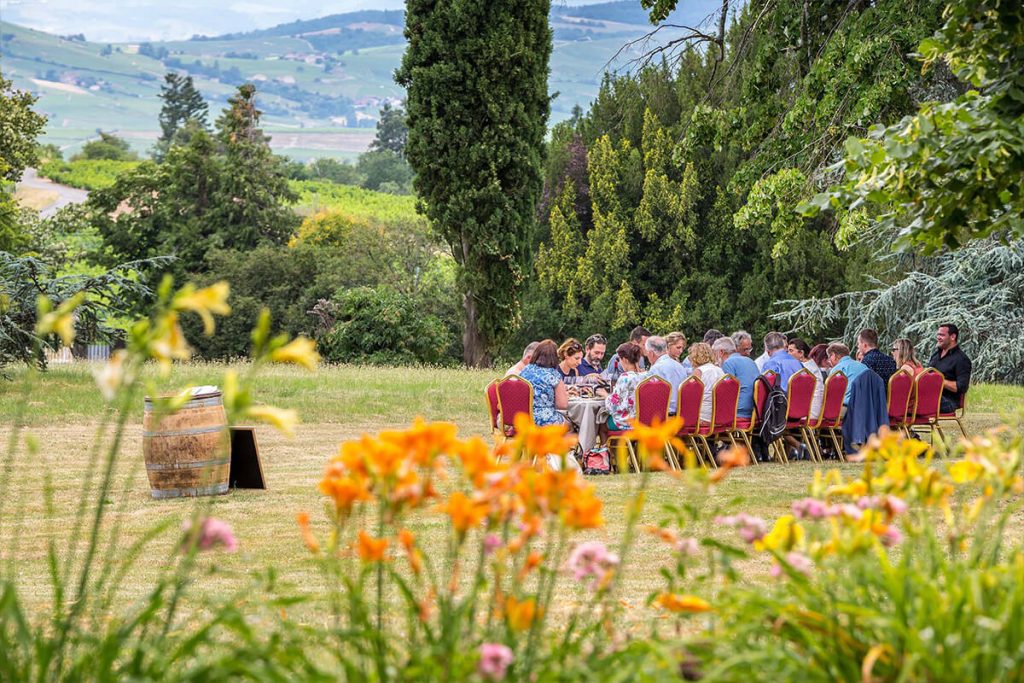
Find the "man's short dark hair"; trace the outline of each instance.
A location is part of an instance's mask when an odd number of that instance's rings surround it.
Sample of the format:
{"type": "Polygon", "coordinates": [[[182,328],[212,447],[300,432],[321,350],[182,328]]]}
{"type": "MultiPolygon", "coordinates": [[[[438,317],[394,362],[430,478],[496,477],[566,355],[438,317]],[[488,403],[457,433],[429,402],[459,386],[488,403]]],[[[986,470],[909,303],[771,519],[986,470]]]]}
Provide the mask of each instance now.
{"type": "Polygon", "coordinates": [[[713,345],[715,341],[725,336],[721,331],[712,328],[712,329],[707,330],[703,337],[702,341],[709,345],[713,345]]]}
{"type": "Polygon", "coordinates": [[[607,344],[607,339],[602,335],[598,334],[594,334],[587,338],[585,344],[586,349],[588,350],[592,348],[598,344],[607,344]]]}
{"type": "Polygon", "coordinates": [[[643,338],[652,336],[651,334],[645,327],[641,326],[637,326],[631,331],[630,336],[630,341],[637,342],[641,341],[643,338]]]}
{"type": "Polygon", "coordinates": [[[956,324],[950,323],[944,323],[939,325],[939,329],[945,327],[947,330],[947,334],[951,336],[955,336],[959,342],[959,330],[956,324]]]}
{"type": "Polygon", "coordinates": [[[877,331],[871,328],[863,328],[858,335],[858,340],[863,342],[869,346],[876,348],[878,347],[878,335],[877,331]]]}

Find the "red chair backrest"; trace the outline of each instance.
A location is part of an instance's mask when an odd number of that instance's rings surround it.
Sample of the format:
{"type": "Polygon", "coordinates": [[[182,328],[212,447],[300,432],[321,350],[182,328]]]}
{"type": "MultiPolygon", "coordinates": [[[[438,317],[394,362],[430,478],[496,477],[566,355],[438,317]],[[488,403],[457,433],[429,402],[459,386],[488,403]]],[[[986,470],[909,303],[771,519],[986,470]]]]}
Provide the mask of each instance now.
{"type": "Polygon", "coordinates": [[[716,433],[735,430],[737,419],[737,409],[740,386],[739,382],[735,376],[727,374],[716,382],[712,389],[712,432],[716,433]]]}
{"type": "MultiPolygon", "coordinates": [[[[753,392],[754,398],[755,409],[751,417],[752,426],[756,421],[759,415],[763,415],[765,401],[767,397],[767,393],[764,389],[762,383],[757,379],[755,379],[753,392]]],[[[774,387],[777,381],[778,375],[773,371],[768,371],[760,375],[767,381],[770,387],[774,387]]]]}
{"type": "Polygon", "coordinates": [[[787,421],[805,421],[809,418],[816,382],[815,377],[805,368],[793,374],[790,378],[787,388],[788,407],[787,412],[787,421]]]}
{"type": "Polygon", "coordinates": [[[931,419],[938,416],[944,379],[942,374],[930,367],[916,377],[915,383],[913,416],[914,420],[931,419]]]}
{"type": "Polygon", "coordinates": [[[667,421],[672,388],[670,383],[659,377],[652,375],[639,383],[636,388],[635,395],[637,421],[643,425],[650,426],[656,421],[663,423],[667,421]]]}
{"type": "Polygon", "coordinates": [[[499,380],[497,387],[497,393],[502,426],[513,427],[516,416],[525,413],[533,420],[533,387],[528,381],[517,375],[511,375],[499,380]]]}
{"type": "Polygon", "coordinates": [[[848,385],[848,378],[842,371],[838,371],[828,377],[825,384],[821,413],[819,419],[819,424],[828,423],[837,423],[841,413],[846,390],[848,385]]]}
{"type": "Polygon", "coordinates": [[[887,402],[890,425],[902,425],[906,423],[914,385],[914,377],[904,370],[900,370],[892,375],[889,381],[887,402]]]}
{"type": "Polygon", "coordinates": [[[486,386],[485,391],[485,395],[489,410],[491,419],[491,425],[492,429],[499,429],[499,415],[500,411],[498,399],[498,393],[497,389],[499,380],[495,379],[486,386]]]}
{"type": "Polygon", "coordinates": [[[704,383],[697,377],[692,375],[679,386],[677,401],[677,416],[683,421],[682,434],[695,434],[699,427],[700,419],[700,413],[704,390],[704,383]]]}

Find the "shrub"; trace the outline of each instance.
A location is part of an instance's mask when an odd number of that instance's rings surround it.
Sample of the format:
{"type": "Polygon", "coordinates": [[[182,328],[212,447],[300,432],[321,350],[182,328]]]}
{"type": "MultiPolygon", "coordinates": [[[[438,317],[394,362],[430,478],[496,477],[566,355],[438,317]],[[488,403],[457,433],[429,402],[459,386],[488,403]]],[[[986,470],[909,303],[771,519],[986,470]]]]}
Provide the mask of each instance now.
{"type": "Polygon", "coordinates": [[[336,320],[329,330],[318,339],[324,358],[330,361],[383,364],[440,363],[450,344],[448,332],[442,322],[435,316],[424,313],[422,303],[387,286],[357,288],[339,292],[329,312],[336,320]]]}
{"type": "Polygon", "coordinates": [[[140,162],[134,161],[99,159],[87,159],[65,162],[58,159],[54,159],[43,164],[39,170],[39,174],[59,183],[90,191],[103,189],[111,187],[120,175],[136,168],[140,162]]]}

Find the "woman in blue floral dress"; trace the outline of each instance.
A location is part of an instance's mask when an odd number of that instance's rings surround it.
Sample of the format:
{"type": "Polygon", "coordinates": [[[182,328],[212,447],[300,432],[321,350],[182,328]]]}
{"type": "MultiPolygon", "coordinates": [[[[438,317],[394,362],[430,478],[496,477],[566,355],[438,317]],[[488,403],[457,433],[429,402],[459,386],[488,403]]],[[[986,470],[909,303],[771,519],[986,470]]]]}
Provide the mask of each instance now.
{"type": "Polygon", "coordinates": [[[567,418],[560,411],[568,408],[568,395],[567,388],[557,367],[559,363],[557,344],[551,340],[544,340],[537,347],[530,362],[519,375],[533,385],[533,412],[534,422],[539,426],[567,423],[567,418]]]}

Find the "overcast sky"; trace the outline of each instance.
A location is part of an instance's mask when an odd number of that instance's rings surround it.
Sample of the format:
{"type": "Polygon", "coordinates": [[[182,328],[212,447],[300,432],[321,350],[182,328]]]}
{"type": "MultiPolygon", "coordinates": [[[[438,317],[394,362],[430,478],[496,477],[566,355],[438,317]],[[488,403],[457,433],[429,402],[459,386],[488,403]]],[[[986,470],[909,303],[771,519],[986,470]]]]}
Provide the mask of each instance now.
{"type": "MultiPolygon", "coordinates": [[[[265,28],[281,23],[364,9],[400,9],[405,5],[402,0],[83,0],[0,0],[0,19],[55,34],[84,34],[89,41],[108,42],[185,39],[195,34],[211,35],[265,28]]],[[[601,0],[553,0],[559,4],[591,4],[601,0]]]]}

